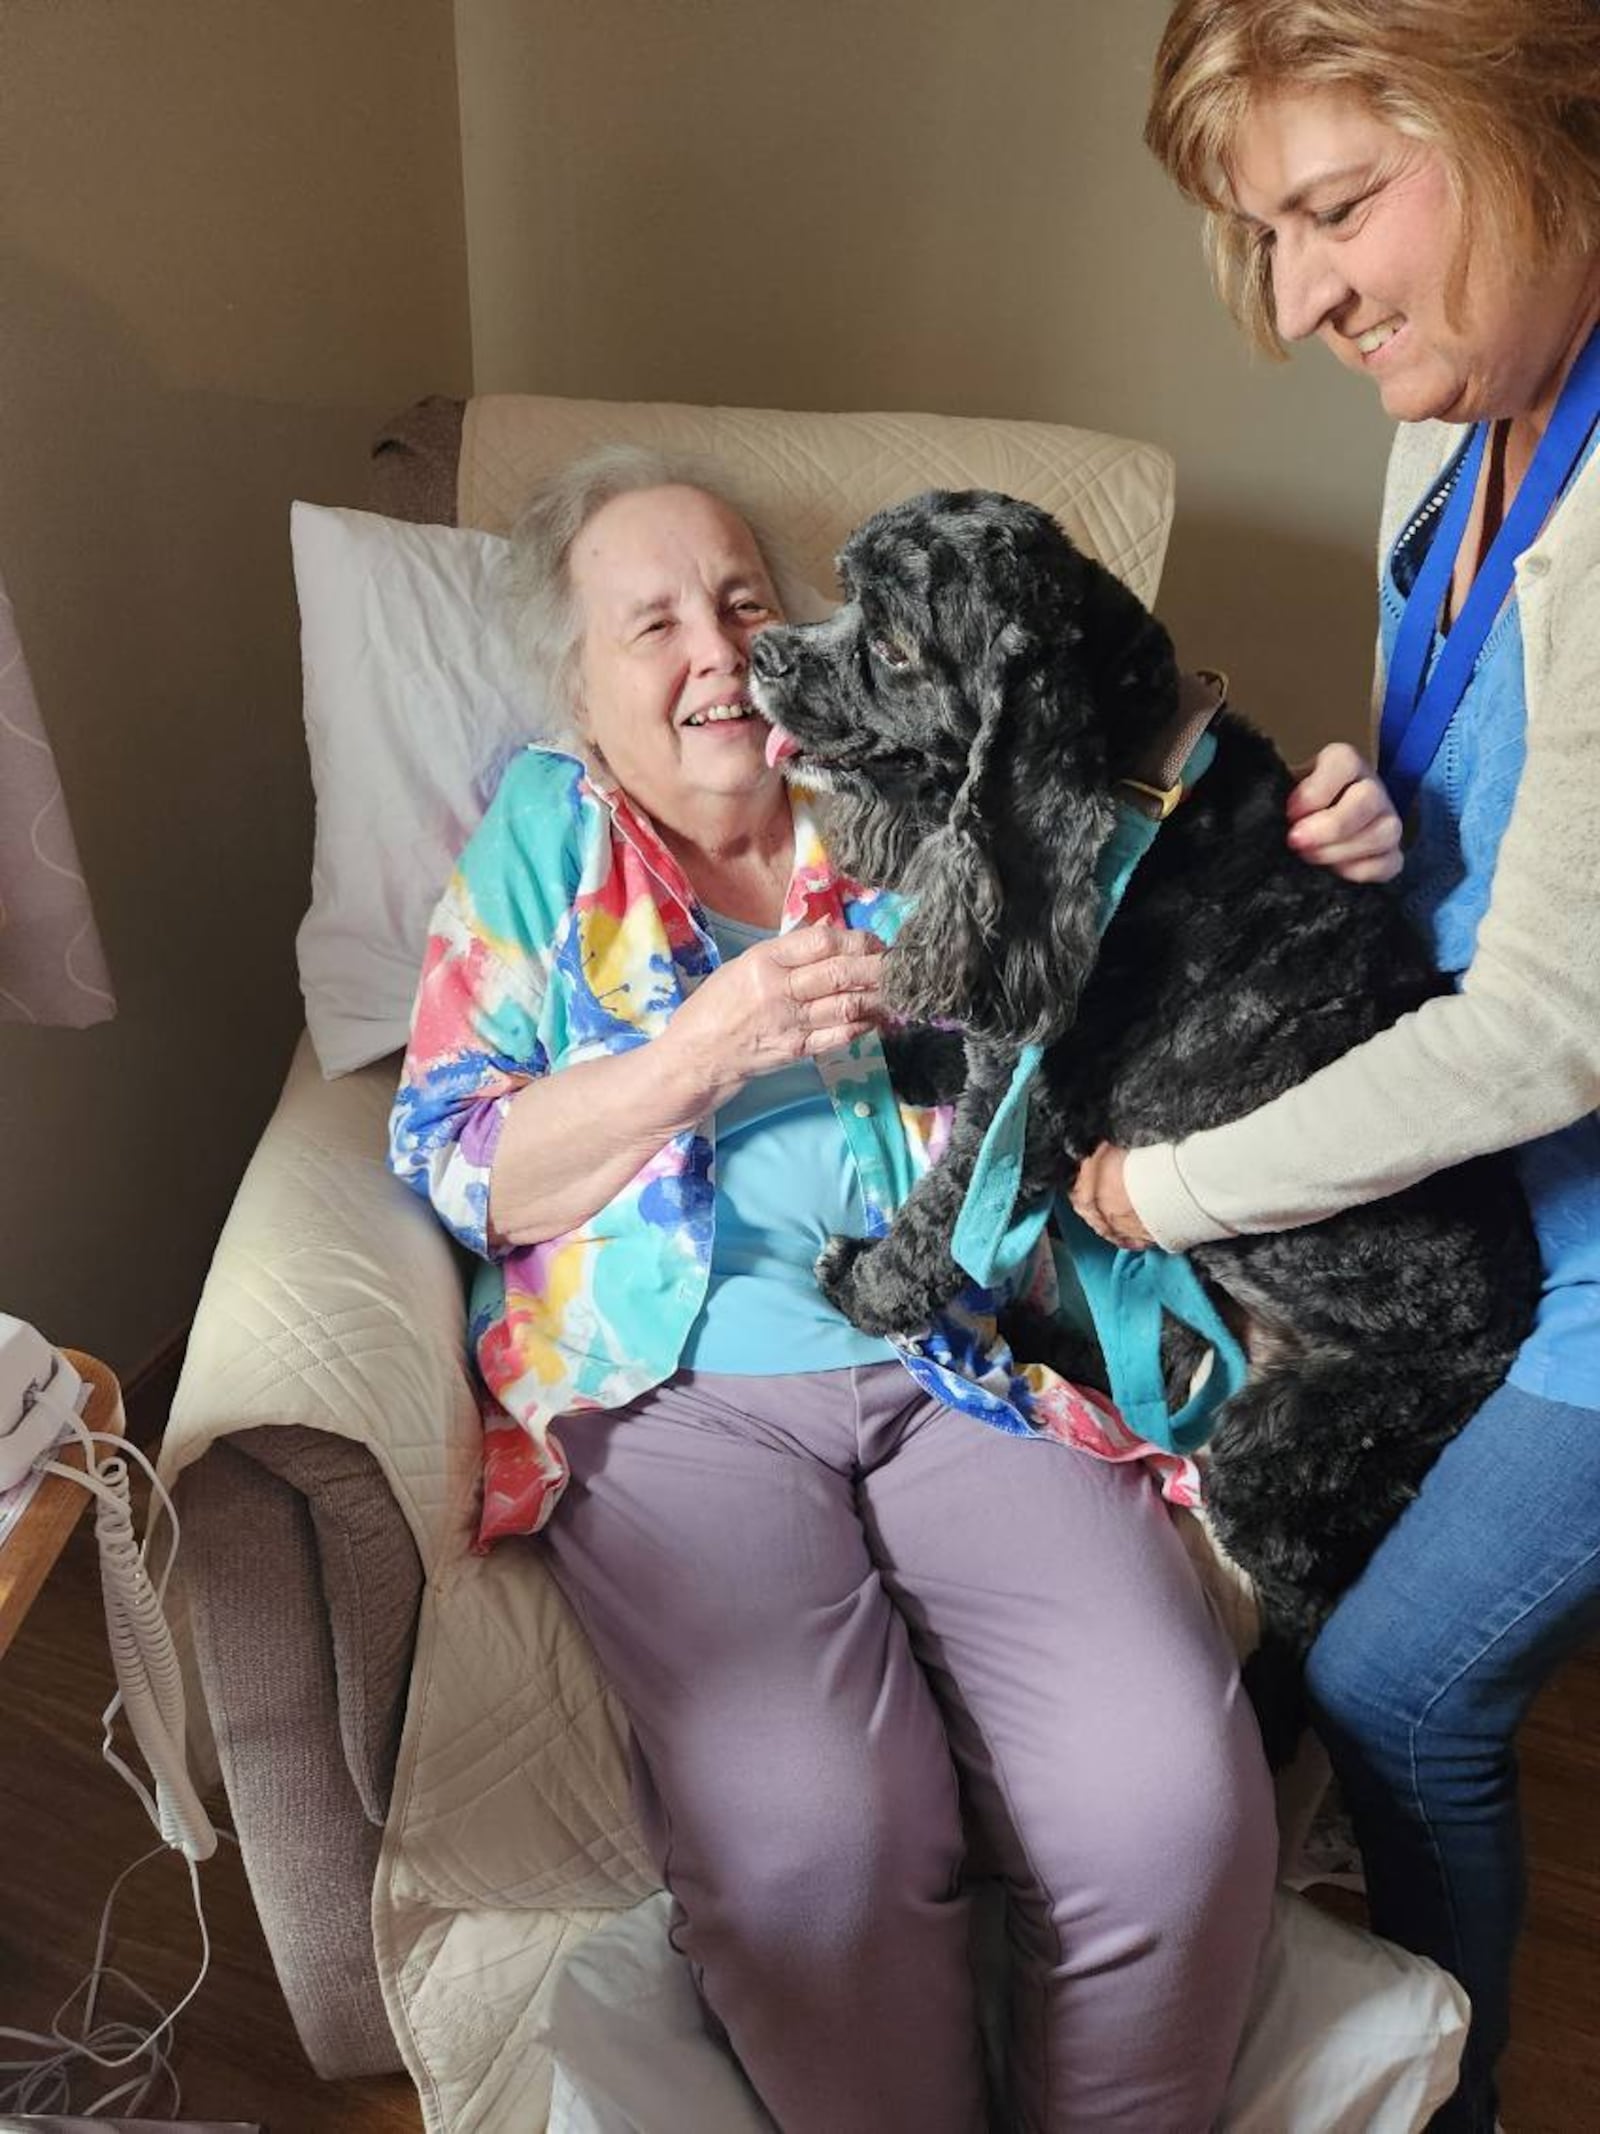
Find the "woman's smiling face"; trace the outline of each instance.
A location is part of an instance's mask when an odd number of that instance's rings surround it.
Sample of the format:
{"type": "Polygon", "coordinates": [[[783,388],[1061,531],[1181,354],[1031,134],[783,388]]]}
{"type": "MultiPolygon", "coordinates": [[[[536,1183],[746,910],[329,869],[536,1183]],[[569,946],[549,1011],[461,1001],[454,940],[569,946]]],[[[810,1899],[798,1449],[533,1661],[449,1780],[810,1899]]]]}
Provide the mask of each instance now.
{"type": "Polygon", "coordinates": [[[1266,92],[1256,99],[1234,143],[1229,169],[1234,204],[1267,251],[1278,327],[1286,341],[1317,335],[1345,366],[1372,377],[1387,412],[1396,419],[1465,421],[1542,412],[1592,315],[1596,275],[1591,261],[1555,261],[1534,274],[1483,231],[1463,256],[1464,217],[1440,151],[1392,128],[1352,95],[1320,90],[1266,92]]]}
{"type": "Polygon", "coordinates": [[[765,762],[766,724],[749,704],[748,655],[751,638],[779,615],[775,592],[753,535],[734,510],[701,490],[679,486],[628,492],[600,508],[573,544],[569,568],[583,623],[578,672],[581,728],[620,785],[650,812],[673,824],[700,800],[772,800],[782,783],[765,762]]]}

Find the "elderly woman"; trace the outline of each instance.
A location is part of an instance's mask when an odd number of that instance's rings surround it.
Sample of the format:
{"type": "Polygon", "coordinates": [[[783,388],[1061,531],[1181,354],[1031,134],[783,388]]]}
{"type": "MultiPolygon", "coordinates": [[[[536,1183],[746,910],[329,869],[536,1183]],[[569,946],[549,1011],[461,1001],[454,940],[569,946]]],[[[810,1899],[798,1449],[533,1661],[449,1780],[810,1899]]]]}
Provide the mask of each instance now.
{"type": "Polygon", "coordinates": [[[1373,1921],[1383,1934],[1437,1958],[1467,1986],[1475,2013],[1461,2087],[1436,2126],[1489,2129],[1524,1888],[1512,1737],[1538,1686],[1600,1623],[1600,849],[1593,825],[1600,798],[1600,11],[1591,0],[1182,0],[1161,44],[1147,138],[1180,187],[1205,206],[1224,296],[1259,343],[1318,337],[1399,419],[1385,502],[1380,574],[1381,766],[1415,825],[1400,888],[1457,988],[1248,1118],[1170,1147],[1096,1153],[1078,1186],[1079,1208],[1120,1243],[1170,1246],[1312,1221],[1489,1150],[1517,1146],[1547,1270],[1538,1323],[1502,1387],[1451,1446],[1312,1652],[1310,1686],[1366,1858],[1373,1921]]]}
{"type": "Polygon", "coordinates": [[[1023,2126],[1197,2133],[1213,2122],[1241,2029],[1269,1904],[1272,1805],[1248,1705],[1147,1468],[1088,1457],[1060,1439],[1074,1395],[1011,1360],[983,1308],[962,1311],[905,1354],[859,1335],[821,1299],[811,1265],[829,1233],[881,1228],[936,1144],[941,1117],[895,1100],[874,1022],[881,901],[840,877],[767,756],[746,692],[750,640],[780,609],[763,543],[700,475],[633,453],[572,467],[534,503],[520,531],[522,595],[551,685],[574,718],[570,755],[532,748],[514,761],[437,910],[393,1123],[393,1162],[482,1261],[471,1311],[476,1354],[493,1403],[516,1421],[522,1474],[489,1471],[490,1530],[513,1488],[631,1721],[640,1820],[678,1913],[677,1939],[754,2087],[786,2134],[975,2134],[988,2109],[969,1955],[969,1868],[1004,1878],[1016,1962],[1011,2080],[1023,2126]]]}

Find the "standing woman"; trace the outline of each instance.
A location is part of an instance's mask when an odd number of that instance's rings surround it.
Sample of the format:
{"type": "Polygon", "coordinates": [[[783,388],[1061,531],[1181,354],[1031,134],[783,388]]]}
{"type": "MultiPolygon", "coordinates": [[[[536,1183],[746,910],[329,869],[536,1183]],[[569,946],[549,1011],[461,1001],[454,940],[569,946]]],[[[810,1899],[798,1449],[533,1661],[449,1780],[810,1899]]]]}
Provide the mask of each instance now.
{"type": "Polygon", "coordinates": [[[1391,456],[1380,552],[1380,768],[1413,831],[1400,888],[1456,988],[1244,1120],[1165,1147],[1095,1152],[1075,1189],[1081,1211],[1115,1241],[1185,1249],[1212,1238],[1310,1223],[1492,1149],[1515,1147],[1545,1256],[1546,1283],[1536,1326],[1507,1380],[1446,1452],[1312,1652],[1311,1691],[1365,1854],[1375,1928],[1451,1968],[1470,1992],[1475,2017],[1460,2089],[1434,2126],[1489,2130],[1525,1885],[1512,1742],[1527,1705],[1554,1668],[1600,1625],[1600,660],[1600,6],[1593,0],[1180,0],[1159,49],[1147,140],[1179,187],[1205,208],[1220,291],[1252,338],[1270,349],[1314,335],[1373,386],[1400,428],[1391,456]]]}

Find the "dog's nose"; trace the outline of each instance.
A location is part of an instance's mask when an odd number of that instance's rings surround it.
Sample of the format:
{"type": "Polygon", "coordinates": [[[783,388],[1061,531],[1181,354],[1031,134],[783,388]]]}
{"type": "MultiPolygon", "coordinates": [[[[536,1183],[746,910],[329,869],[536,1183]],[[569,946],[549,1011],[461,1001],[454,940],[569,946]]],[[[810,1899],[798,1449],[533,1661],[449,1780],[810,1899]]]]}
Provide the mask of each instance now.
{"type": "Polygon", "coordinates": [[[769,679],[778,679],[792,672],[793,663],[781,638],[781,633],[774,629],[767,629],[755,636],[750,646],[750,659],[753,670],[759,676],[769,679]]]}

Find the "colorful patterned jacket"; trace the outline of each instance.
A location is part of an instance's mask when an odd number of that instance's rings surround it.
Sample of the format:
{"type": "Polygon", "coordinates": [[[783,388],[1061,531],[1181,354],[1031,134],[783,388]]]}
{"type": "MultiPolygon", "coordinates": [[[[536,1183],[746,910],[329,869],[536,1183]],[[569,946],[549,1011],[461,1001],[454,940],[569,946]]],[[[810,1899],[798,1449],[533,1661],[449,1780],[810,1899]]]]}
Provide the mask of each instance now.
{"type": "MultiPolygon", "coordinates": [[[[464,851],[434,917],[391,1125],[390,1163],[481,1261],[471,1294],[470,1335],[485,1392],[486,1480],[479,1543],[539,1528],[554,1508],[568,1473],[553,1421],[624,1404],[673,1375],[709,1284],[715,1204],[713,1122],[671,1138],[612,1201],[574,1231],[536,1245],[497,1249],[487,1234],[489,1176],[507,1107],[525,1084],[564,1065],[647,1043],[719,961],[707,924],[681,869],[646,817],[617,789],[570,757],[532,747],[513,760],[481,826],[464,851]]],[[[1016,1361],[995,1326],[1002,1295],[970,1288],[901,1356],[916,1382],[950,1405],[1010,1433],[1054,1435],[1106,1459],[1153,1458],[1176,1502],[1198,1501],[1194,1469],[1133,1439],[1103,1397],[1068,1386],[1046,1367],[1016,1361]]],[[[875,1034],[817,1060],[858,1175],[870,1235],[879,1235],[944,1143],[949,1112],[898,1103],[875,1034]]],[[[893,935],[894,902],[833,872],[801,795],[795,796],[795,861],[780,924],[828,923],[893,935]]],[[[1013,1286],[1053,1304],[1049,1257],[1041,1253],[1013,1286]]]]}

